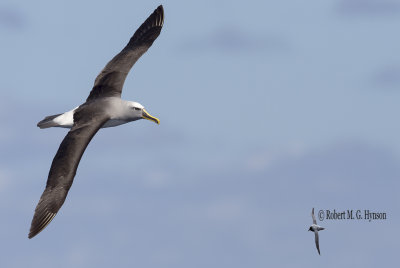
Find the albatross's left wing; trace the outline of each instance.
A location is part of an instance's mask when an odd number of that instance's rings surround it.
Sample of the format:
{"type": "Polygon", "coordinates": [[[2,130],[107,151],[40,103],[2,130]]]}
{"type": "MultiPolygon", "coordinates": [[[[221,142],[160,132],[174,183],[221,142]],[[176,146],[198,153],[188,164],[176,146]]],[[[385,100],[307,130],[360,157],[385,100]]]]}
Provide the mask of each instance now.
{"type": "Polygon", "coordinates": [[[159,35],[160,34],[164,19],[164,12],[161,4],[146,20],[136,31],[124,49],[111,60],[100,73],[95,80],[94,86],[87,99],[87,101],[97,98],[104,97],[120,97],[121,95],[124,82],[128,73],[137,60],[145,53],[159,35]]]}
{"type": "Polygon", "coordinates": [[[46,187],[35,210],[34,216],[31,225],[30,232],[28,237],[32,238],[44,229],[53,219],[63,204],[73,181],[80,160],[88,144],[99,129],[110,117],[103,114],[96,114],[95,111],[85,111],[85,113],[81,113],[77,111],[74,116],[75,124],[65,137],[60,146],[53,160],[49,173],[46,187]]]}
{"type": "Polygon", "coordinates": [[[318,251],[319,255],[320,255],[319,240],[319,235],[317,229],[315,232],[314,230],[315,236],[315,241],[316,247],[318,251]]]}

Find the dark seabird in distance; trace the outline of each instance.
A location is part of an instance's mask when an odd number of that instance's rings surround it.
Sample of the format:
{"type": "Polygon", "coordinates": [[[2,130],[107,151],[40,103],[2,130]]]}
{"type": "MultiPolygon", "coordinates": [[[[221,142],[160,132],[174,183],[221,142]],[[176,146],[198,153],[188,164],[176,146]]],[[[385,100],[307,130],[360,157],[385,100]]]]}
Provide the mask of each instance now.
{"type": "Polygon", "coordinates": [[[319,240],[319,236],[318,231],[320,231],[326,229],[318,225],[317,224],[316,219],[314,213],[314,207],[312,210],[311,216],[312,214],[313,223],[310,227],[308,231],[310,231],[314,232],[315,236],[315,241],[316,247],[318,251],[318,252],[320,256],[319,240]]]}
{"type": "Polygon", "coordinates": [[[161,4],[136,31],[122,51],[113,58],[104,68],[97,77],[93,87],[85,103],[74,109],[65,113],[46,117],[36,125],[41,128],[58,127],[71,128],[61,143],[51,165],[45,190],[41,196],[35,211],[28,238],[32,238],[44,229],[53,219],[63,204],[71,186],[81,158],[87,146],[93,137],[100,128],[112,127],[141,119],[147,119],[159,124],[159,120],[148,113],[140,103],[122,100],[121,95],[124,82],[130,70],[137,60],[148,50],[160,33],[163,25],[164,17],[163,8],[161,4]]]}

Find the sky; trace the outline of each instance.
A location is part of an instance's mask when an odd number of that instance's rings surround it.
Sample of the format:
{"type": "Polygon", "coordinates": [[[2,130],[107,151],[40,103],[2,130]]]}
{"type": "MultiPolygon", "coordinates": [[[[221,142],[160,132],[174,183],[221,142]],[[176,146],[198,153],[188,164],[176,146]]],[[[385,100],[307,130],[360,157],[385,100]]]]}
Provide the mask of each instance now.
{"type": "Polygon", "coordinates": [[[0,30],[1,42],[0,119],[2,123],[0,135],[0,267],[175,267],[322,267],[389,267],[396,263],[399,248],[400,128],[398,123],[400,88],[400,39],[400,0],[221,1],[95,1],[3,0],[0,4],[0,30]],[[45,185],[50,164],[67,129],[40,129],[35,126],[44,116],[65,112],[83,103],[92,88],[95,77],[109,60],[122,49],[134,32],[159,4],[164,5],[165,19],[161,35],[135,65],[127,77],[122,98],[142,103],[148,112],[161,120],[160,126],[145,120],[99,131],[89,145],[82,159],[66,202],[50,225],[33,240],[27,237],[34,210],[45,185]],[[316,212],[355,210],[387,213],[386,220],[317,220],[326,230],[320,232],[321,257],[316,251],[313,234],[307,231],[312,222],[310,214],[314,206],[316,212]]]}

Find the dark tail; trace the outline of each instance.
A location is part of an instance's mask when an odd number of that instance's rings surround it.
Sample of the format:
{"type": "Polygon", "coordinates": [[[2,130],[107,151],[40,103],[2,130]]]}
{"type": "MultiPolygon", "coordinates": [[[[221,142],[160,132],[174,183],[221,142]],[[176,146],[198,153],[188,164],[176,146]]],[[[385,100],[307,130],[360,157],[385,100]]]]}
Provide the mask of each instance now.
{"type": "Polygon", "coordinates": [[[46,117],[37,124],[38,127],[42,129],[52,127],[57,126],[59,125],[52,120],[59,116],[62,114],[56,114],[58,115],[54,115],[48,116],[46,117]]]}

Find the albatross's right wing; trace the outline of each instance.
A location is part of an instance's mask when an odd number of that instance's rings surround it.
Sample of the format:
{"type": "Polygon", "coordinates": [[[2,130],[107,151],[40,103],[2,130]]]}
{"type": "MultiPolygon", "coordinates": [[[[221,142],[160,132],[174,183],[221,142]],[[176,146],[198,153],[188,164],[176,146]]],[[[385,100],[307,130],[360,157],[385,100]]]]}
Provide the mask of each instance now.
{"type": "Polygon", "coordinates": [[[65,201],[67,194],[72,184],[80,160],[88,144],[99,129],[110,117],[103,114],[97,114],[93,111],[84,111],[90,113],[90,116],[81,114],[77,111],[74,116],[75,124],[65,137],[60,146],[53,160],[49,173],[46,187],[35,210],[34,216],[31,225],[30,232],[28,237],[32,238],[44,229],[53,219],[65,201]]]}
{"type": "Polygon", "coordinates": [[[313,224],[317,224],[316,219],[314,213],[314,207],[312,210],[311,216],[312,214],[313,224]]]}
{"type": "Polygon", "coordinates": [[[146,20],[136,31],[125,48],[110,61],[100,73],[95,80],[94,86],[87,100],[88,101],[96,98],[105,97],[120,97],[125,79],[128,73],[137,60],[145,53],[159,35],[160,34],[164,19],[164,14],[162,5],[160,5],[146,20]]]}

